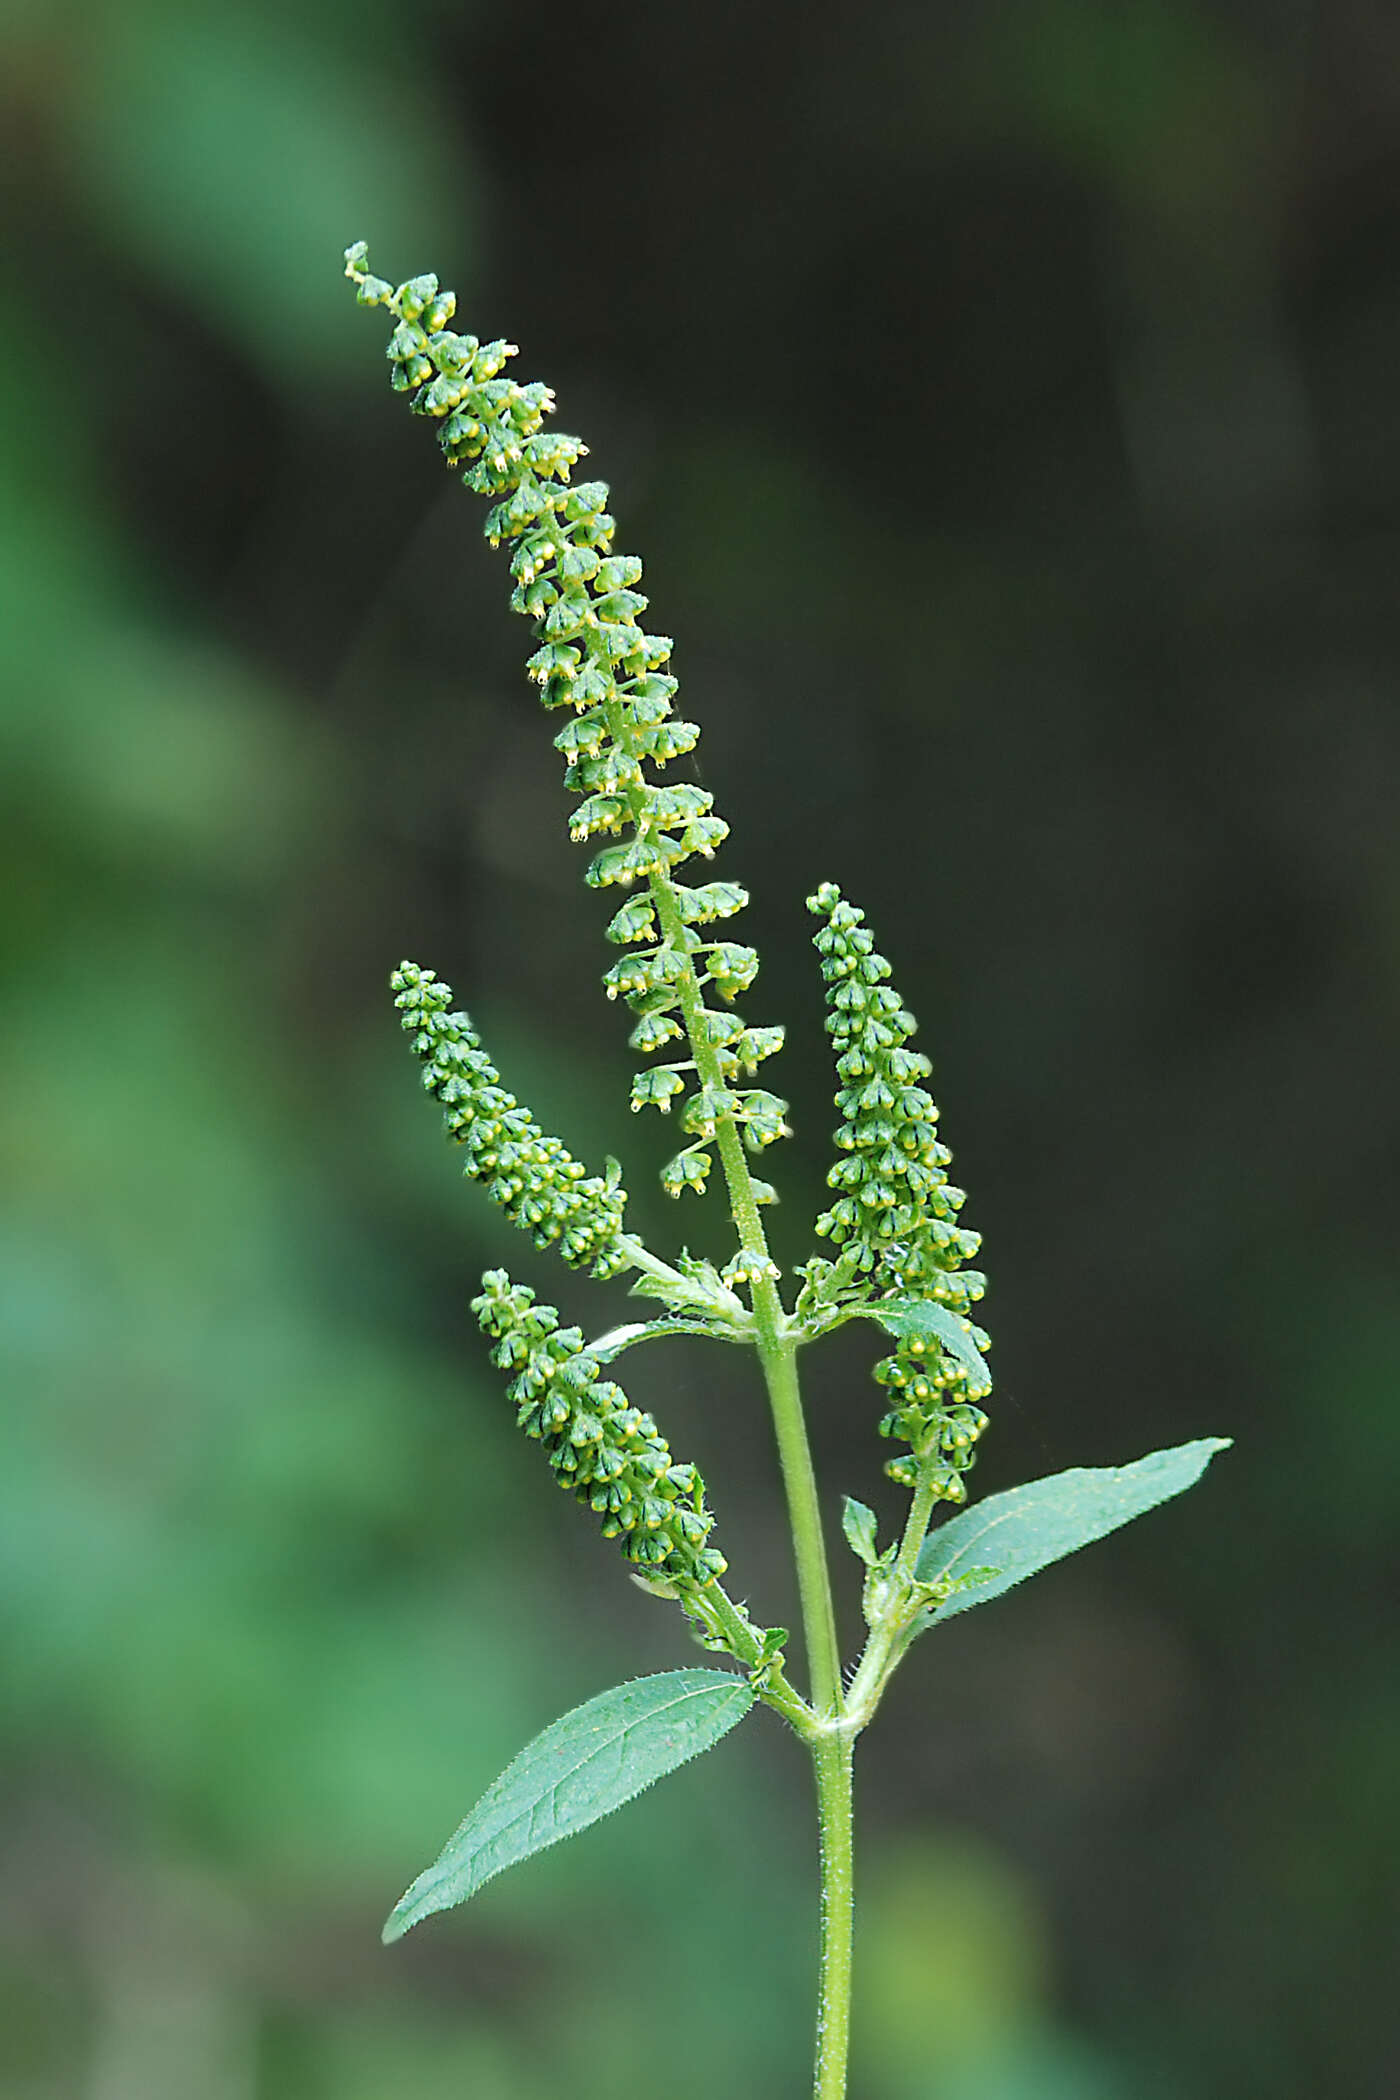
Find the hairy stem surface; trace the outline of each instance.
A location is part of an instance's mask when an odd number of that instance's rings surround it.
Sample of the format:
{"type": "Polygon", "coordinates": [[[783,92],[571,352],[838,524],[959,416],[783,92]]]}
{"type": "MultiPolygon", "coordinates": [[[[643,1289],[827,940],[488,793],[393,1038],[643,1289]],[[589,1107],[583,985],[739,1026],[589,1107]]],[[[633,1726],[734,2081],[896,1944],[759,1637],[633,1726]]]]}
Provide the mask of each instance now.
{"type": "Polygon", "coordinates": [[[767,1278],[754,1286],[754,1310],[760,1360],[768,1390],[788,1508],[801,1607],[813,1707],[820,1717],[836,1717],[841,1711],[840,1659],[819,1500],[801,1401],[794,1341],[781,1332],[782,1308],[775,1286],[767,1278]]]}
{"type": "Polygon", "coordinates": [[[845,2100],[849,2044],[854,1912],[852,1770],[854,1737],[846,1731],[828,1734],[813,1746],[821,1847],[820,1962],[814,2100],[845,2100]]]}
{"type": "MultiPolygon", "coordinates": [[[[742,1139],[732,1115],[716,1118],[715,1141],[725,1175],[735,1227],[743,1250],[756,1261],[752,1298],[759,1353],[771,1405],[793,1539],[813,1704],[819,1715],[834,1715],[840,1711],[840,1664],[819,1503],[799,1390],[795,1343],[785,1335],[785,1309],[769,1269],[769,1251],[742,1139]]],[[[721,1091],[725,1085],[718,1052],[705,1027],[703,995],[689,955],[678,985],[679,1004],[701,1084],[721,1091]]],[[[649,880],[661,930],[675,950],[684,954],[684,928],[672,886],[665,874],[653,873],[649,880]]]]}
{"type": "Polygon", "coordinates": [[[933,1487],[924,1484],[916,1490],[907,1520],[896,1563],[899,1572],[910,1581],[914,1580],[920,1552],[927,1534],[929,1523],[938,1498],[933,1487]]]}
{"type": "MultiPolygon", "coordinates": [[[[794,1339],[789,1333],[742,1139],[733,1115],[717,1116],[714,1133],[740,1246],[753,1260],[751,1292],[757,1346],[771,1407],[792,1535],[813,1708],[820,1721],[837,1722],[842,1710],[840,1659],[818,1494],[801,1400],[794,1339]]],[[[811,1747],[816,1777],[821,1859],[821,1935],[815,2092],[818,2100],[844,2100],[848,2049],[853,1915],[852,1848],[852,1741],[844,1732],[809,1734],[803,1714],[788,1714],[811,1747]]],[[[686,961],[677,987],[680,1010],[701,1085],[723,1091],[724,1077],[718,1050],[708,1034],[701,984],[685,945],[683,920],[670,879],[657,870],[648,879],[662,936],[686,961]]],[[[643,815],[640,794],[635,789],[627,796],[640,832],[643,815]]]]}

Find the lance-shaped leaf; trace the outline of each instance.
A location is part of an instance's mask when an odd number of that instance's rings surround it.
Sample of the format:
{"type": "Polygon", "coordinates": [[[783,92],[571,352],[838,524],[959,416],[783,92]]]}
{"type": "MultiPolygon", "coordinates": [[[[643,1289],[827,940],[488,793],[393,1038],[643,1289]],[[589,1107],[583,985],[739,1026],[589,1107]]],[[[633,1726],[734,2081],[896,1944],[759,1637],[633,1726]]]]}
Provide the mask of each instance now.
{"type": "Polygon", "coordinates": [[[655,1781],[717,1743],[752,1707],[755,1695],[747,1681],[728,1672],[694,1668],[647,1677],[613,1688],[566,1714],[535,1738],[492,1784],[434,1862],[409,1888],[385,1924],[383,1940],[390,1944],[430,1914],[464,1903],[488,1880],[522,1860],[581,1831],[635,1797],[655,1781]]]}
{"type": "Polygon", "coordinates": [[[865,1315],[876,1320],[899,1341],[936,1341],[967,1371],[974,1393],[990,1392],[992,1382],[990,1371],[974,1339],[971,1323],[940,1304],[926,1300],[897,1299],[878,1302],[862,1309],[865,1315]]]}
{"type": "Polygon", "coordinates": [[[1214,1454],[1229,1447],[1230,1439],[1205,1438],[1147,1456],[1120,1468],[1075,1468],[986,1498],[942,1524],[925,1542],[916,1568],[919,1581],[932,1582],[981,1570],[981,1578],[949,1597],[927,1623],[938,1623],[992,1599],[1056,1561],[1101,1538],[1197,1482],[1214,1454]]]}
{"type": "Polygon", "coordinates": [[[878,1557],[876,1513],[860,1500],[847,1495],[843,1497],[842,1526],[844,1536],[853,1553],[868,1567],[873,1567],[878,1557]]]}

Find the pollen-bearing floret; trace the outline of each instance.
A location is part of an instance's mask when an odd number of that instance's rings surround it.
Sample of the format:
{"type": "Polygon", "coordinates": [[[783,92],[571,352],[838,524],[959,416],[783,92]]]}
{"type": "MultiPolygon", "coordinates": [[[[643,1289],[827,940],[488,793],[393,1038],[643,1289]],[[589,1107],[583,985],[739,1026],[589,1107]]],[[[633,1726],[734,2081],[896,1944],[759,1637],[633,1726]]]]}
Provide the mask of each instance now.
{"type": "Polygon", "coordinates": [[[503,1087],[466,1014],[452,1011],[453,990],[433,973],[405,960],[390,978],[403,1024],[423,1065],[423,1084],[443,1105],[448,1132],[465,1150],[465,1174],[482,1184],[515,1224],[531,1233],[537,1247],[557,1246],[566,1261],[575,1266],[590,1265],[595,1276],[614,1276],[631,1265],[631,1255],[618,1245],[627,1195],[615,1178],[592,1176],[557,1137],[544,1133],[531,1114],[503,1087]]]}
{"type": "Polygon", "coordinates": [[[809,909],[824,922],[814,939],[828,988],[827,1030],[837,1053],[838,1158],[827,1178],[839,1198],[817,1221],[817,1232],[846,1249],[877,1298],[922,1300],[946,1309],[972,1346],[964,1354],[923,1336],[907,1339],[875,1369],[892,1402],[880,1432],[910,1442],[913,1454],[890,1461],[885,1470],[903,1484],[931,1486],[942,1499],[963,1501],[962,1473],[971,1465],[987,1418],[975,1404],[991,1387],[974,1368],[989,1340],[966,1316],[986,1288],[982,1273],[962,1266],[978,1252],[980,1237],[957,1223],[966,1194],[947,1180],[951,1154],[937,1134],[938,1109],[920,1082],[931,1074],[928,1058],[906,1047],[918,1024],[890,983],[891,965],[876,949],[862,911],[844,900],[835,884],[825,883],[808,900],[809,909]]]}
{"type": "Polygon", "coordinates": [[[535,1303],[535,1293],[498,1269],[484,1274],[481,1293],[471,1303],[483,1331],[494,1340],[493,1363],[514,1374],[508,1392],[517,1405],[517,1424],[532,1438],[542,1442],[557,1479],[600,1517],[604,1536],[619,1538],[624,1556],[644,1571],[682,1587],[705,1588],[726,1571],[725,1556],[707,1543],[715,1519],[705,1506],[703,1483],[694,1465],[676,1463],[651,1414],[632,1407],[621,1387],[603,1376],[578,1327],[561,1328],[556,1308],[535,1303]]]}
{"type": "Polygon", "coordinates": [[[637,950],[604,977],[609,996],[623,998],[637,1017],[630,1044],[648,1056],[688,1036],[691,1055],[643,1076],[632,1105],[667,1110],[693,1083],[707,1099],[684,1127],[690,1142],[662,1171],[663,1186],[673,1195],[706,1187],[719,1121],[739,1131],[752,1152],[786,1134],[786,1103],[764,1090],[734,1083],[782,1045],[782,1028],[747,1029],[728,1009],[758,973],[755,949],[707,933],[747,905],[747,892],[732,882],[682,883],[678,872],[696,857],[708,862],[729,833],[707,790],[688,782],[662,786],[651,775],[696,747],[700,729],[672,712],[678,681],[669,669],[672,641],[643,627],[642,560],[614,552],[606,482],[570,480],[587,446],[544,426],[555,405],[552,389],[503,376],[517,346],[452,331],[456,299],[429,274],[395,287],[368,272],[365,243],[346,250],[346,268],[362,304],[386,307],[397,321],[387,349],[394,390],[411,394],[413,410],[435,420],[444,456],[473,491],[493,501],[484,527],[492,545],[512,544],[513,609],[532,618],[541,642],[526,666],[546,709],[572,711],[554,742],[566,761],[565,784],[582,798],[569,826],[576,842],[600,840],[584,880],[598,889],[647,888],[616,910],[607,930],[609,940],[637,950]]]}

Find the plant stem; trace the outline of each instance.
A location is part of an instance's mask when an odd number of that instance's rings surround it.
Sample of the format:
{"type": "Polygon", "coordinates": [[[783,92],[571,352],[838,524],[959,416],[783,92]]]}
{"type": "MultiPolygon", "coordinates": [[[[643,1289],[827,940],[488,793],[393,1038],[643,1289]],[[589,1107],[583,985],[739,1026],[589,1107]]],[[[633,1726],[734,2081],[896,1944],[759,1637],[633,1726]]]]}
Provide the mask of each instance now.
{"type": "Polygon", "coordinates": [[[916,1490],[907,1520],[896,1564],[900,1572],[910,1580],[914,1579],[919,1556],[937,1499],[935,1491],[929,1486],[921,1486],[916,1490]]]}
{"type": "Polygon", "coordinates": [[[917,1620],[907,1609],[915,1593],[917,1563],[937,1497],[933,1489],[924,1485],[916,1490],[893,1569],[891,1590],[882,1613],[876,1618],[846,1696],[846,1713],[857,1730],[868,1725],[888,1680],[912,1641],[917,1620]]]}
{"type": "MultiPolygon", "coordinates": [[[[754,1257],[757,1270],[751,1289],[757,1345],[771,1406],[793,1540],[813,1705],[820,1716],[840,1713],[840,1664],[820,1510],[796,1371],[796,1342],[787,1335],[783,1303],[768,1269],[768,1246],[740,1133],[732,1114],[716,1118],[715,1135],[741,1248],[754,1257]]],[[[697,1072],[704,1087],[724,1091],[724,1079],[717,1048],[708,1034],[701,988],[684,943],[684,928],[672,884],[658,871],[649,878],[660,927],[668,943],[687,960],[676,989],[697,1072]]]]}
{"type": "Polygon", "coordinates": [[[817,1789],[821,1859],[820,1962],[814,2100],[845,2100],[849,2042],[854,1910],[852,1780],[854,1736],[845,1730],[826,1734],[812,1746],[817,1789]]]}
{"type": "MultiPolygon", "coordinates": [[[[639,1274],[662,1285],[664,1295],[671,1304],[689,1303],[696,1311],[712,1316],[716,1310],[716,1299],[712,1289],[699,1287],[681,1272],[656,1256],[634,1234],[620,1233],[616,1244],[639,1274]]],[[[735,1294],[725,1291],[719,1303],[735,1323],[748,1321],[747,1310],[735,1294]]]]}
{"type": "MultiPolygon", "coordinates": [[[[717,1116],[714,1132],[741,1249],[754,1259],[750,1285],[757,1347],[770,1401],[792,1535],[813,1709],[829,1725],[814,1735],[801,1726],[813,1755],[817,1791],[821,1868],[821,1927],[815,2100],[845,2100],[853,1938],[853,1736],[843,1728],[840,1660],[819,1500],[800,1394],[796,1347],[771,1267],[766,1238],[740,1132],[732,1113],[717,1116]]],[[[709,1034],[700,982],[685,942],[685,926],[669,876],[657,869],[648,881],[663,939],[686,959],[676,992],[701,1085],[721,1093],[726,1089],[718,1051],[709,1034]]],[[[635,791],[628,795],[639,836],[645,823],[641,795],[635,791]]],[[[609,707],[609,723],[617,737],[620,727],[609,707]]]]}
{"type": "Polygon", "coordinates": [[[841,1711],[840,1661],[820,1507],[799,1388],[795,1342],[781,1332],[782,1307],[771,1279],[762,1279],[754,1287],[753,1297],[760,1361],[767,1384],[787,1502],[803,1621],[812,1703],[819,1716],[836,1717],[841,1711]]]}

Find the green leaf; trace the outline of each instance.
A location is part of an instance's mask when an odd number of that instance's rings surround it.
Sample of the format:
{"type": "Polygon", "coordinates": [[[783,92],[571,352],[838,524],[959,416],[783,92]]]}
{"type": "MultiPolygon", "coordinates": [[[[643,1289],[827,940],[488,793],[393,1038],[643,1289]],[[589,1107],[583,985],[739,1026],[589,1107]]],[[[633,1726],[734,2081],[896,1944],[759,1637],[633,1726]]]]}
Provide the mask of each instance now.
{"type": "MultiPolygon", "coordinates": [[[[657,1275],[643,1267],[630,1284],[628,1296],[659,1299],[677,1320],[699,1321],[705,1331],[712,1331],[725,1338],[748,1338],[747,1331],[751,1323],[740,1298],[727,1286],[713,1263],[681,1253],[676,1258],[674,1275],[657,1275]],[[746,1330],[742,1337],[724,1335],[722,1331],[738,1322],[746,1330]]],[[[663,1323],[648,1321],[637,1325],[649,1328],[663,1323]]]]}
{"type": "Polygon", "coordinates": [[[409,1888],[386,1922],[382,1939],[390,1944],[430,1914],[464,1903],[491,1878],[529,1856],[579,1832],[635,1797],[652,1783],[718,1742],[750,1709],[756,1696],[746,1681],[728,1672],[694,1668],[647,1677],[618,1686],[568,1713],[536,1737],[489,1788],[431,1866],[409,1888]]]}
{"type": "Polygon", "coordinates": [[[856,1498],[845,1496],[843,1500],[842,1527],[845,1538],[853,1553],[868,1566],[873,1566],[878,1558],[876,1535],[877,1520],[874,1511],[856,1498]]]}
{"type": "Polygon", "coordinates": [[[727,1325],[696,1318],[677,1317],[629,1324],[615,1328],[587,1345],[587,1354],[601,1365],[611,1362],[625,1350],[641,1342],[660,1337],[681,1334],[734,1342],[746,1339],[727,1325]]]}
{"type": "Polygon", "coordinates": [[[970,1323],[945,1307],[926,1300],[898,1299],[874,1303],[864,1310],[899,1340],[936,1339],[969,1373],[974,1392],[983,1393],[991,1390],[992,1380],[989,1368],[975,1343],[970,1323]]]}
{"type": "Polygon", "coordinates": [[[934,1624],[988,1601],[1055,1562],[1106,1535],[1197,1482],[1214,1454],[1230,1447],[1231,1439],[1205,1438],[1147,1456],[1121,1468],[1075,1468],[984,1499],[940,1526],[925,1542],[916,1567],[921,1583],[962,1576],[982,1563],[983,1579],[950,1597],[928,1622],[934,1624]]]}

